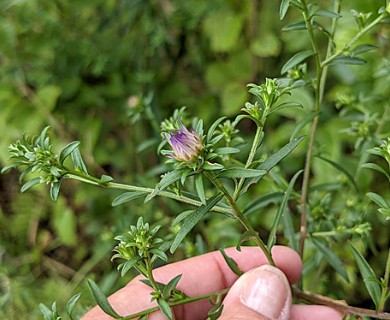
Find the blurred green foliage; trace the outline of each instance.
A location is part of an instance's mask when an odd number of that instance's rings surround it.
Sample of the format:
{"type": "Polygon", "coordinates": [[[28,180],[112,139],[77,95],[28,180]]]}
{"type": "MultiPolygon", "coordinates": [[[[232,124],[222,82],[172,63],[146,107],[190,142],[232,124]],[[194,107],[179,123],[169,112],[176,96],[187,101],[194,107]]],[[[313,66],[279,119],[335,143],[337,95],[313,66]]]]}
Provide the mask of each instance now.
{"type": "MultiPolygon", "coordinates": [[[[176,108],[186,105],[189,114],[203,119],[207,125],[220,115],[236,115],[248,99],[246,84],[280,76],[280,68],[295,52],[309,47],[308,38],[300,31],[285,34],[281,28],[299,18],[294,12],[289,13],[286,21],[279,21],[279,1],[171,0],[95,0],[87,1],[1,0],[0,8],[0,168],[8,162],[7,146],[25,132],[38,133],[47,125],[51,126],[51,135],[57,145],[64,146],[72,140],[81,141],[81,150],[90,171],[96,176],[108,174],[121,181],[151,187],[155,185],[165,167],[156,150],[160,140],[159,123],[176,108]]],[[[58,202],[53,203],[46,188],[41,186],[20,195],[16,171],[0,178],[0,319],[40,319],[38,304],[56,300],[60,309],[76,292],[83,292],[77,312],[81,314],[94,303],[86,285],[85,277],[96,278],[103,292],[110,293],[122,286],[130,277],[120,278],[110,260],[115,235],[123,232],[142,215],[147,222],[165,225],[165,232],[175,234],[179,230],[169,226],[181,209],[177,203],[159,198],[146,204],[138,201],[111,208],[111,201],[118,193],[68,181],[64,183],[58,202]]],[[[365,241],[357,242],[374,269],[382,273],[389,240],[383,217],[377,213],[377,206],[364,196],[366,192],[377,192],[390,199],[389,183],[377,172],[358,167],[369,160],[385,167],[385,162],[364,152],[389,135],[390,114],[389,107],[390,89],[389,68],[389,27],[383,24],[361,42],[378,45],[378,50],[363,55],[368,64],[361,66],[336,66],[331,68],[315,147],[316,153],[336,162],[355,178],[360,193],[351,188],[345,175],[321,158],[314,159],[310,218],[315,222],[313,232],[321,232],[345,224],[352,228],[366,221],[371,222],[373,237],[363,232],[365,241]]],[[[338,277],[322,259],[315,246],[308,248],[310,258],[305,269],[309,289],[367,307],[369,298],[361,281],[351,252],[339,244],[337,236],[332,239],[335,253],[346,263],[350,284],[338,277]]],[[[171,261],[236,244],[241,230],[234,221],[215,216],[200,224],[171,261]]],[[[266,155],[287,143],[297,124],[303,122],[314,102],[310,90],[296,89],[290,99],[302,102],[304,109],[283,110],[281,115],[270,118],[266,130],[267,140],[261,151],[266,155]]],[[[284,191],[290,178],[304,164],[305,148],[301,146],[244,198],[249,203],[256,195],[284,191]]],[[[380,1],[345,0],[335,45],[340,45],[353,36],[358,28],[349,9],[367,12],[377,8],[380,1]]],[[[260,233],[266,233],[277,209],[277,198],[260,208],[261,214],[249,216],[260,233]]],[[[253,133],[253,125],[245,122],[238,128],[249,138],[253,133]]],[[[299,227],[297,208],[289,208],[295,230],[299,227]]],[[[326,46],[326,37],[319,33],[318,38],[326,46]]],[[[298,134],[307,134],[307,127],[302,127],[298,134]]],[[[329,1],[319,1],[319,5],[327,7],[329,1]]]]}

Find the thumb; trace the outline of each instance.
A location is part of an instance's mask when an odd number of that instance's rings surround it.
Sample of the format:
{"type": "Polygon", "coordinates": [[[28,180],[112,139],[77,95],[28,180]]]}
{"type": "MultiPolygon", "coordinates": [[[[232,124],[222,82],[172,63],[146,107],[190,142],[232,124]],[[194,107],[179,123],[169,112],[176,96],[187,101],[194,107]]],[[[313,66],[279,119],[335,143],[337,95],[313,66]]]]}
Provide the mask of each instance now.
{"type": "Polygon", "coordinates": [[[224,308],[220,320],[235,319],[255,319],[264,320],[268,319],[275,320],[288,320],[290,316],[290,310],[292,299],[289,282],[283,272],[276,268],[269,265],[263,265],[244,274],[236,281],[229,291],[224,301],[224,308]]]}

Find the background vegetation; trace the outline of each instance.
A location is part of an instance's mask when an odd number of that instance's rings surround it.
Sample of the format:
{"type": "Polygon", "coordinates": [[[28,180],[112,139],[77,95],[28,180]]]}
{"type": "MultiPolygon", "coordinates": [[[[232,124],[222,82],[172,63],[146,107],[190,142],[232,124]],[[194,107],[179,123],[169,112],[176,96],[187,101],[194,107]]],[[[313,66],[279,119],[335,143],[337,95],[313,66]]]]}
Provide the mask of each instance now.
{"type": "MultiPolygon", "coordinates": [[[[202,118],[207,126],[221,115],[234,116],[249,99],[246,83],[263,83],[265,78],[279,77],[281,66],[296,52],[311,47],[303,31],[287,33],[282,30],[285,25],[298,19],[299,15],[291,11],[283,22],[279,20],[279,1],[193,0],[132,0],[50,1],[38,0],[20,1],[2,0],[0,7],[0,168],[8,163],[7,147],[25,132],[38,133],[49,124],[54,145],[63,146],[74,140],[82,141],[80,149],[90,171],[96,176],[107,174],[118,180],[153,188],[165,168],[163,158],[157,155],[156,149],[161,140],[159,124],[177,108],[187,106],[188,115],[202,118]]],[[[159,198],[144,205],[142,200],[115,207],[110,204],[118,193],[67,181],[63,185],[58,201],[53,203],[45,186],[37,186],[27,193],[19,193],[18,172],[0,176],[0,319],[40,319],[38,304],[56,301],[60,307],[77,292],[83,292],[77,311],[81,314],[94,303],[86,284],[86,277],[95,279],[106,294],[124,285],[131,276],[120,278],[110,258],[115,236],[123,232],[142,215],[146,221],[166,225],[165,232],[173,234],[178,231],[169,225],[181,210],[175,202],[159,198]]],[[[380,277],[386,261],[389,241],[388,226],[383,215],[377,213],[378,206],[364,195],[368,192],[377,192],[389,200],[390,192],[386,177],[372,170],[360,169],[360,165],[369,160],[386,168],[386,162],[365,152],[390,134],[389,94],[390,90],[389,27],[383,23],[361,41],[377,45],[377,50],[364,54],[367,64],[360,66],[336,66],[331,68],[315,148],[316,152],[337,163],[355,178],[360,193],[353,191],[344,174],[324,161],[315,158],[312,182],[314,187],[310,200],[312,233],[344,226],[353,230],[348,234],[327,236],[333,251],[344,261],[350,280],[349,284],[331,268],[313,248],[308,247],[305,277],[308,289],[357,305],[373,308],[351,253],[342,244],[359,236],[355,242],[380,277]]],[[[171,260],[180,259],[237,243],[241,228],[233,221],[215,215],[196,228],[171,260]]],[[[267,138],[261,152],[266,156],[287,143],[298,122],[302,123],[314,104],[311,91],[303,88],[295,90],[292,98],[303,103],[304,109],[286,110],[270,119],[265,130],[267,138]]],[[[284,191],[291,176],[303,166],[306,149],[303,143],[247,196],[248,204],[256,195],[284,191]]],[[[352,38],[358,28],[350,9],[375,12],[386,2],[377,0],[343,0],[342,18],[335,40],[336,45],[352,38]]],[[[280,199],[274,198],[264,203],[250,217],[260,234],[266,235],[280,199]]],[[[243,122],[238,129],[249,139],[255,129],[250,122],[243,122]]],[[[292,202],[289,209],[296,231],[299,227],[299,212],[292,202]]],[[[326,36],[317,32],[318,39],[326,46],[326,36]]],[[[298,134],[307,134],[308,127],[302,127],[298,134]]],[[[328,7],[328,1],[318,1],[320,6],[328,7]]],[[[288,244],[287,239],[279,238],[279,243],[288,244]]]]}

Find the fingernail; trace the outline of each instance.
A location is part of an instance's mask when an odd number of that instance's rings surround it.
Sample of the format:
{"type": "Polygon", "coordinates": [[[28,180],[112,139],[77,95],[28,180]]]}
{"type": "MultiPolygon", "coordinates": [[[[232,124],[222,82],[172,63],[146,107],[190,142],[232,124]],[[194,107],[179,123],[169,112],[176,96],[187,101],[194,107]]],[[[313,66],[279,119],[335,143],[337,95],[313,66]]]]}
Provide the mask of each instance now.
{"type": "Polygon", "coordinates": [[[275,320],[280,320],[284,318],[286,313],[288,313],[289,304],[291,299],[290,288],[287,280],[283,273],[278,269],[268,265],[264,265],[252,271],[248,276],[245,281],[241,295],[242,303],[249,308],[270,319],[275,320]]]}

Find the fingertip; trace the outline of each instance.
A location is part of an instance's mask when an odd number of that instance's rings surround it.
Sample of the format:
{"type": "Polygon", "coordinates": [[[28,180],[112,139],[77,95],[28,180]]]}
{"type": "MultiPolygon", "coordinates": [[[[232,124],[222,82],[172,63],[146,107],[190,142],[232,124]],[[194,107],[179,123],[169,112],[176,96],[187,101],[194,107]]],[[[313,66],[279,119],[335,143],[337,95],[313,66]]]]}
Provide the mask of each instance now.
{"type": "Polygon", "coordinates": [[[276,266],[284,272],[291,283],[296,283],[299,279],[301,275],[302,271],[302,261],[298,253],[294,250],[288,247],[282,246],[274,246],[271,251],[271,252],[276,264],[276,266]]]}

